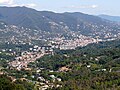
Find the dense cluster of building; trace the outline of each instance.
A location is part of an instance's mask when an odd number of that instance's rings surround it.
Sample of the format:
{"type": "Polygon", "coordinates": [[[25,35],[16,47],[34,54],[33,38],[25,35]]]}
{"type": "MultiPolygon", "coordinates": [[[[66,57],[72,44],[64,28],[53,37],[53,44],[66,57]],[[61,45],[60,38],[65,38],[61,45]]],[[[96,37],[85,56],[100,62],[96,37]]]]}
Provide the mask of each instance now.
{"type": "Polygon", "coordinates": [[[67,40],[63,38],[56,38],[52,41],[50,42],[54,45],[51,46],[54,48],[59,48],[61,50],[74,49],[78,47],[82,47],[87,45],[91,43],[98,43],[98,42],[103,40],[99,39],[95,39],[90,37],[87,37],[82,35],[73,39],[69,39],[67,40]]]}
{"type": "Polygon", "coordinates": [[[32,49],[31,47],[29,52],[27,51],[22,52],[20,56],[16,57],[14,61],[10,62],[9,61],[9,66],[12,68],[14,68],[18,70],[20,70],[24,68],[25,69],[27,69],[27,65],[31,62],[33,62],[38,59],[45,55],[46,54],[53,54],[53,51],[51,47],[49,46],[44,46],[40,47],[38,46],[34,46],[32,49]]]}

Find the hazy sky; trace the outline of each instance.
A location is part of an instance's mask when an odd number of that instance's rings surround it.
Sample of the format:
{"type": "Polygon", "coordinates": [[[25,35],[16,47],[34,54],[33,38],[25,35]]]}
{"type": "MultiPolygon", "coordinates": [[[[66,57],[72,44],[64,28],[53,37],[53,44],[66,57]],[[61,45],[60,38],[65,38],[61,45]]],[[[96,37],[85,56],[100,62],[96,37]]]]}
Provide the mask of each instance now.
{"type": "Polygon", "coordinates": [[[120,16],[120,0],[0,0],[0,6],[25,6],[29,7],[34,8],[40,11],[45,10],[57,12],[81,12],[91,14],[105,14],[117,16],[120,16]]]}

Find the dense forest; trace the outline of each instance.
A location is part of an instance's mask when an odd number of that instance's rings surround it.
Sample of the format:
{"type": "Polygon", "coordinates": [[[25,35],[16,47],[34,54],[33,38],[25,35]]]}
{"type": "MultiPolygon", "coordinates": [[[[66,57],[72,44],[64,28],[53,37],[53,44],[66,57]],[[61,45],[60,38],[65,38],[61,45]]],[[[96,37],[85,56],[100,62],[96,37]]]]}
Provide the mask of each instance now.
{"type": "Polygon", "coordinates": [[[34,87],[34,85],[25,81],[17,80],[14,82],[12,82],[12,78],[7,76],[8,75],[0,75],[0,90],[36,90],[34,87]]]}

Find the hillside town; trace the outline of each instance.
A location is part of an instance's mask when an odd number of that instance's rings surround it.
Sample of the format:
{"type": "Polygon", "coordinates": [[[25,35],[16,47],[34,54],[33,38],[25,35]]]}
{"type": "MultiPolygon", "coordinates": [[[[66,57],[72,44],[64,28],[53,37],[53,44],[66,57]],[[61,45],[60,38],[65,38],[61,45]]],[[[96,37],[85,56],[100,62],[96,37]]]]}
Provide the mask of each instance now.
{"type": "Polygon", "coordinates": [[[12,0],[0,0],[0,90],[120,90],[120,8],[120,0],[111,0],[107,1],[101,0],[65,0],[58,1],[58,0],[12,0]]]}
{"type": "Polygon", "coordinates": [[[52,55],[53,53],[53,49],[49,46],[42,47],[36,46],[32,47],[34,48],[30,48],[29,47],[30,51],[25,51],[21,52],[21,55],[17,57],[15,57],[15,60],[11,62],[9,62],[9,66],[15,69],[19,70],[23,69],[27,69],[27,65],[31,62],[34,62],[38,59],[45,55],[50,54],[52,55]]]}

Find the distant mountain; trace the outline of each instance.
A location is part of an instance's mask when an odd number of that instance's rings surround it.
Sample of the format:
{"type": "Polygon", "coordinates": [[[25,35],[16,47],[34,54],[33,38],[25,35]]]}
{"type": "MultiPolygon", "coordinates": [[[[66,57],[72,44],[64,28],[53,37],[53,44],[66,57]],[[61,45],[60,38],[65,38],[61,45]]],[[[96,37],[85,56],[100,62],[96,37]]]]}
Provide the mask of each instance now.
{"type": "Polygon", "coordinates": [[[104,19],[110,20],[111,21],[120,22],[120,16],[112,16],[101,14],[103,15],[100,15],[98,16],[104,19]]]}
{"type": "Polygon", "coordinates": [[[0,21],[6,22],[9,25],[14,25],[20,27],[29,28],[33,31],[36,30],[42,32],[40,31],[44,31],[50,34],[55,35],[56,33],[58,34],[62,34],[67,35],[67,33],[71,33],[72,32],[76,33],[80,33],[84,35],[92,36],[97,37],[95,36],[104,37],[109,33],[110,35],[114,34],[118,34],[118,33],[120,30],[120,25],[117,24],[101,18],[96,16],[85,14],[79,12],[71,13],[68,12],[64,13],[57,13],[46,11],[38,11],[30,8],[24,7],[0,7],[0,21]]]}

